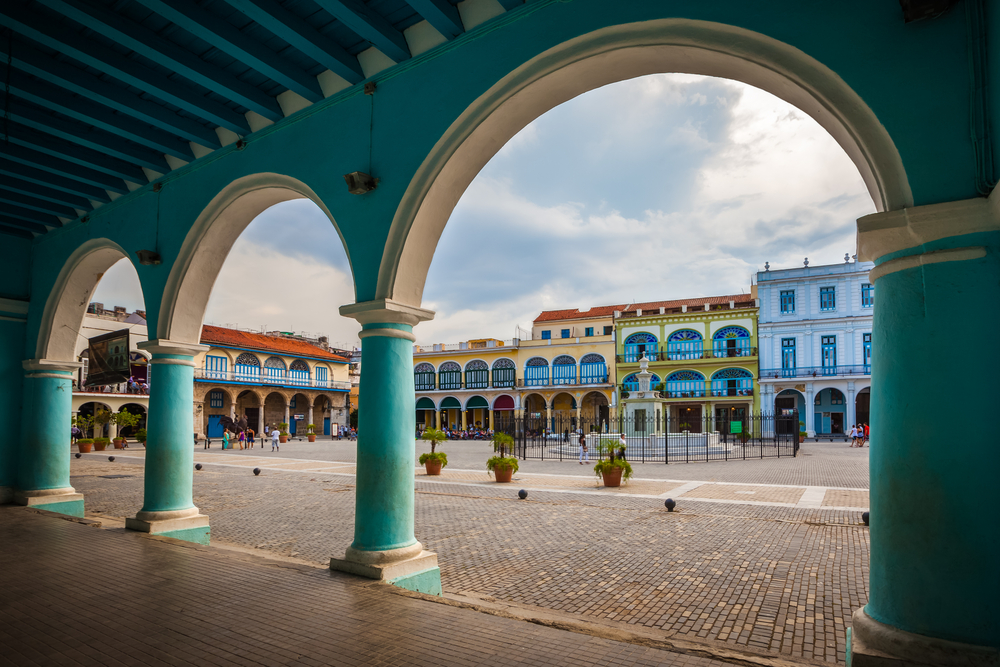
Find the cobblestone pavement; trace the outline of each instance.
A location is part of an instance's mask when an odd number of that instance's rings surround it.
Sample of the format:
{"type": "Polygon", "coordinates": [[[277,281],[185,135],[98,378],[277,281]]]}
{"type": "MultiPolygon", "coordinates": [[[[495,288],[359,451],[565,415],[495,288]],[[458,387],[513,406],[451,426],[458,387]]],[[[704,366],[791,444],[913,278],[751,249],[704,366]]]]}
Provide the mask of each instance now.
{"type": "Polygon", "coordinates": [[[254,557],[220,549],[122,531],[101,530],[22,508],[0,506],[0,616],[0,663],[7,665],[96,665],[164,667],[171,665],[346,665],[497,666],[600,665],[705,667],[725,665],[705,658],[527,623],[395,594],[391,588],[327,570],[254,557]]]}
{"type": "MultiPolygon", "coordinates": [[[[867,602],[868,535],[857,510],[831,509],[824,494],[809,508],[708,498],[686,501],[676,485],[678,510],[667,514],[660,498],[566,490],[533,489],[525,502],[516,499],[518,485],[474,484],[416,477],[416,534],[426,547],[439,553],[445,592],[546,608],[592,618],[663,630],[677,636],[720,642],[745,650],[843,663],[845,635],[851,612],[867,602]]],[[[266,467],[259,478],[243,465],[208,465],[195,476],[195,503],[211,518],[213,543],[229,543],[322,563],[341,552],[352,539],[354,511],[353,475],[266,467]]],[[[72,485],[85,494],[88,511],[123,518],[142,506],[142,461],[118,456],[116,462],[90,456],[72,462],[72,485]]],[[[692,493],[705,488],[740,498],[739,491],[750,490],[803,496],[804,488],[689,484],[692,493]]],[[[219,452],[211,457],[235,462],[232,454],[219,452]]]]}

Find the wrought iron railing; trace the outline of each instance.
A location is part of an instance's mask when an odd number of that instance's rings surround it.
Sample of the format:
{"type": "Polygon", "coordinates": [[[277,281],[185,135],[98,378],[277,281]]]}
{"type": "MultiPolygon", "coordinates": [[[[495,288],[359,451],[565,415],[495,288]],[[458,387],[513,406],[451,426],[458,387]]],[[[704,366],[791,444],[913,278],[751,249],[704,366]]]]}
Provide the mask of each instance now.
{"type": "MultiPolygon", "coordinates": [[[[707,359],[717,359],[747,357],[755,357],[758,353],[758,347],[727,348],[719,346],[711,348],[704,348],[696,350],[687,350],[645,351],[644,354],[649,361],[685,361],[707,359]]],[[[616,362],[621,363],[637,363],[641,357],[631,353],[616,355],[616,362]]]]}
{"type": "Polygon", "coordinates": [[[857,365],[817,366],[791,368],[763,369],[760,373],[760,379],[806,378],[811,377],[829,377],[844,376],[871,375],[871,365],[867,364],[857,365]]]}
{"type": "Polygon", "coordinates": [[[195,368],[194,379],[204,381],[233,382],[271,386],[303,387],[349,391],[352,383],[348,381],[318,380],[312,377],[308,378],[296,378],[285,376],[280,377],[253,375],[231,371],[209,370],[202,368],[195,368]]]}

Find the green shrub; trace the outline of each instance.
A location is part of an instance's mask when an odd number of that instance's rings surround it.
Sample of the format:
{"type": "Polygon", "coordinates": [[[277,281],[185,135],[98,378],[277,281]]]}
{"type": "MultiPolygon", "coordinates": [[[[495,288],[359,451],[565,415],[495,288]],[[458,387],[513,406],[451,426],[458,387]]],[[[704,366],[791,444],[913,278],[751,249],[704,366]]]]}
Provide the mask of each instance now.
{"type": "Polygon", "coordinates": [[[141,443],[145,443],[147,439],[147,430],[143,428],[138,430],[135,434],[135,439],[141,443]]]}
{"type": "Polygon", "coordinates": [[[496,469],[511,469],[514,474],[519,470],[518,459],[512,456],[494,456],[487,460],[487,468],[488,472],[495,472],[496,469]]]}
{"type": "Polygon", "coordinates": [[[427,428],[422,435],[422,439],[431,443],[431,453],[435,453],[437,444],[447,439],[446,435],[442,430],[431,428],[427,428]]]}
{"type": "Polygon", "coordinates": [[[594,468],[595,475],[600,478],[606,473],[610,473],[613,469],[618,468],[622,469],[622,480],[627,481],[633,476],[633,470],[630,464],[627,460],[620,458],[614,459],[606,459],[598,460],[594,468]]]}
{"type": "Polygon", "coordinates": [[[419,463],[423,465],[430,461],[440,461],[442,468],[448,465],[447,457],[446,453],[440,452],[422,453],[419,458],[419,463]]]}

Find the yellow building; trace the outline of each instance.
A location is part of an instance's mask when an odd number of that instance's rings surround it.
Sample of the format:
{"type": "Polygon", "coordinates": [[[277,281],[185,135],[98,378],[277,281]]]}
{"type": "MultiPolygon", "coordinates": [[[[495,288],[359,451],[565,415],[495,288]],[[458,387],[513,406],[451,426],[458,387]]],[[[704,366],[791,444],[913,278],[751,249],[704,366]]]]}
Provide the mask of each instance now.
{"type": "Polygon", "coordinates": [[[441,344],[414,347],[414,374],[418,426],[456,429],[492,427],[498,418],[521,416],[538,421],[539,428],[576,428],[581,424],[595,424],[608,419],[614,388],[614,338],[613,307],[582,312],[578,310],[547,311],[540,314],[533,324],[531,339],[479,339],[451,345],[441,344]]]}
{"type": "Polygon", "coordinates": [[[616,370],[623,401],[628,402],[627,393],[638,388],[639,360],[645,355],[649,362],[649,371],[653,373],[652,386],[658,389],[662,398],[660,414],[669,418],[670,429],[699,432],[706,418],[743,417],[759,411],[757,322],[758,304],[750,295],[741,294],[633,304],[616,313],[616,329],[619,342],[616,351],[616,370]]]}

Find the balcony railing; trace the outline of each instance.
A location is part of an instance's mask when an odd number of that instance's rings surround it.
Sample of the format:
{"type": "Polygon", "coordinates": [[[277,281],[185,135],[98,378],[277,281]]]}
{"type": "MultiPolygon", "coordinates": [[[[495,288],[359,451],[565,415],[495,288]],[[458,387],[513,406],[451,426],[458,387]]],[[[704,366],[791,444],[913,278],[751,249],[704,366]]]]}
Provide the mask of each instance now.
{"type": "MultiPolygon", "coordinates": [[[[602,377],[586,377],[579,379],[548,378],[544,379],[540,378],[528,380],[517,379],[516,384],[508,380],[497,383],[492,383],[488,386],[479,386],[479,382],[472,386],[465,382],[452,384],[446,384],[436,389],[442,391],[485,389],[495,390],[500,389],[512,389],[516,387],[538,387],[587,386],[603,384],[609,384],[608,376],[602,377]]],[[[437,388],[432,384],[415,384],[416,391],[433,391],[437,388]]]]}
{"type": "Polygon", "coordinates": [[[811,377],[829,377],[867,375],[871,375],[871,364],[857,365],[817,366],[790,368],[765,369],[760,372],[760,379],[806,378],[811,377]]]}
{"type": "Polygon", "coordinates": [[[194,372],[195,379],[203,381],[232,382],[255,384],[265,386],[276,386],[303,387],[349,391],[352,383],[348,381],[318,380],[314,378],[281,377],[253,375],[231,371],[207,370],[203,368],[196,368],[194,372]]]}
{"type": "MultiPolygon", "coordinates": [[[[668,399],[687,399],[711,397],[717,398],[724,397],[750,397],[754,395],[754,389],[752,386],[748,387],[706,387],[704,388],[690,388],[682,390],[672,389],[662,390],[653,392],[657,398],[668,399]]],[[[623,390],[630,393],[638,391],[638,387],[624,386],[623,390]]]]}
{"type": "MultiPolygon", "coordinates": [[[[747,357],[755,357],[758,353],[758,347],[727,348],[720,346],[705,348],[698,350],[683,350],[651,351],[647,350],[643,352],[649,361],[684,361],[708,359],[717,359],[747,357]]],[[[637,363],[642,355],[633,353],[617,354],[615,360],[619,363],[637,363]]]]}

